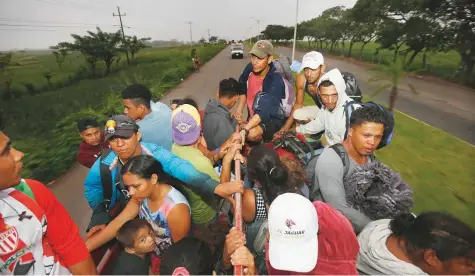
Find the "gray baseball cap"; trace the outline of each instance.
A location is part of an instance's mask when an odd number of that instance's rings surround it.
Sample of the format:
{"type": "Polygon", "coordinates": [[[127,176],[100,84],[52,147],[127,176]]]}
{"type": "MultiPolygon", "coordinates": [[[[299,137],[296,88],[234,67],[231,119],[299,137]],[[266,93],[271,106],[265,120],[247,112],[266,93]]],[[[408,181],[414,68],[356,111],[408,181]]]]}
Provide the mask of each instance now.
{"type": "Polygon", "coordinates": [[[138,131],[139,127],[133,119],[126,115],[115,115],[110,118],[106,123],[105,130],[104,129],[105,135],[105,141],[109,140],[115,136],[126,138],[128,138],[138,131]]]}
{"type": "Polygon", "coordinates": [[[271,42],[267,40],[260,40],[255,43],[249,53],[250,54],[254,55],[261,59],[267,57],[267,56],[271,56],[274,52],[274,48],[271,42]]]}

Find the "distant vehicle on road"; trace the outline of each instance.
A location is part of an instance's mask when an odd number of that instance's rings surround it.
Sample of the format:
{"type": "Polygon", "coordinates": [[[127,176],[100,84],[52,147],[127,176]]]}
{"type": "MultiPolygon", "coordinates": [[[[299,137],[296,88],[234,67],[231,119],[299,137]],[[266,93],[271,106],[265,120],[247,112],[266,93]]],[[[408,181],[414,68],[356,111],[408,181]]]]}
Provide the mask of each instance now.
{"type": "Polygon", "coordinates": [[[244,56],[244,49],[242,44],[233,44],[231,50],[231,58],[233,59],[237,58],[242,59],[244,56]]]}

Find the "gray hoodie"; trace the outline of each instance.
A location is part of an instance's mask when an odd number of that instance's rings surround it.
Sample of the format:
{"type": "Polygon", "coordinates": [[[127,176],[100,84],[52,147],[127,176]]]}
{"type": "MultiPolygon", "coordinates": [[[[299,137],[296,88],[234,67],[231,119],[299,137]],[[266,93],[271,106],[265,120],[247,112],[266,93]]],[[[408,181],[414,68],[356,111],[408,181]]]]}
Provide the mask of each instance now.
{"type": "Polygon", "coordinates": [[[219,147],[236,131],[236,127],[238,123],[236,119],[232,116],[230,110],[224,105],[215,99],[209,102],[206,107],[205,110],[203,122],[203,134],[207,144],[209,150],[213,150],[219,147]]]}
{"type": "Polygon", "coordinates": [[[394,256],[388,249],[386,245],[386,240],[392,233],[389,227],[390,219],[383,219],[369,223],[365,228],[358,236],[358,240],[360,247],[357,262],[357,269],[363,274],[407,275],[428,275],[418,267],[414,265],[401,260],[394,256]]]}

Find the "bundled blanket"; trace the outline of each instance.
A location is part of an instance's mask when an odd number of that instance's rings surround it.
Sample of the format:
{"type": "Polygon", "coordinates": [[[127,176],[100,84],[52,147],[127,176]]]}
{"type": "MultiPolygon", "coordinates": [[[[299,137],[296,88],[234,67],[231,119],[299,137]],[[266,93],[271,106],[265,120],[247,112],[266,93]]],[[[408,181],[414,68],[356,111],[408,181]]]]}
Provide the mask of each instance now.
{"type": "Polygon", "coordinates": [[[373,220],[392,218],[402,213],[409,213],[410,209],[413,205],[413,189],[405,182],[404,182],[400,175],[384,164],[378,161],[374,161],[362,166],[358,167],[349,175],[344,179],[344,183],[347,202],[351,207],[360,211],[373,220]]]}

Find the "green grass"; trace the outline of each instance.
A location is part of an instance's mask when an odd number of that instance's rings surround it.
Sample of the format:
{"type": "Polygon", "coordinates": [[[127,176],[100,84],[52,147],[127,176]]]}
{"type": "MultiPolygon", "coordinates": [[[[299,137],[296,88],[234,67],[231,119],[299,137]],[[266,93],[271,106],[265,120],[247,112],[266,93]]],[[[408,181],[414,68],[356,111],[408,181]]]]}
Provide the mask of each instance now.
{"type": "MultiPolygon", "coordinates": [[[[134,65],[100,79],[87,79],[67,87],[20,99],[0,102],[0,110],[4,111],[5,132],[14,142],[14,146],[25,153],[24,164],[24,177],[37,179],[45,182],[54,179],[71,166],[74,160],[80,140],[76,128],[76,123],[79,118],[86,116],[92,116],[103,122],[108,116],[122,112],[122,105],[120,99],[120,92],[127,86],[134,83],[141,83],[150,88],[155,100],[159,99],[163,92],[174,87],[193,70],[189,46],[170,49],[149,49],[138,56],[134,65]]],[[[203,63],[209,60],[225,47],[222,44],[197,48],[197,52],[203,63]]]]}
{"type": "MultiPolygon", "coordinates": [[[[473,163],[475,159],[475,147],[471,146],[440,130],[422,123],[399,112],[395,112],[395,134],[390,145],[376,152],[376,158],[401,174],[404,180],[411,185],[414,190],[415,205],[413,210],[416,214],[425,211],[446,211],[475,227],[475,187],[474,183],[475,175],[473,168],[473,163]]],[[[305,105],[314,105],[313,100],[305,94],[305,105]]]]}
{"type": "MultiPolygon", "coordinates": [[[[7,67],[6,76],[11,77],[12,81],[11,89],[15,91],[15,95],[23,98],[29,96],[60,88],[66,87],[76,82],[86,79],[95,79],[103,77],[105,73],[105,66],[103,61],[97,62],[96,72],[95,76],[93,76],[82,54],[78,52],[70,53],[66,58],[62,66],[64,70],[60,71],[52,51],[43,51],[16,53],[13,55],[11,65],[7,67]],[[52,87],[48,84],[47,80],[43,75],[48,72],[54,74],[51,79],[52,87]],[[33,93],[26,88],[25,84],[32,84],[37,93],[33,93]]],[[[127,65],[126,56],[121,54],[119,63],[114,62],[111,66],[111,73],[119,71],[123,69],[129,68],[137,64],[145,62],[154,62],[155,60],[149,58],[157,54],[157,51],[165,48],[145,48],[135,55],[135,59],[131,60],[131,65],[127,65]]],[[[5,89],[4,80],[0,75],[0,95],[5,89]]],[[[189,50],[189,46],[178,46],[173,49],[178,49],[189,50]]]]}
{"type": "MultiPolygon", "coordinates": [[[[432,75],[446,79],[452,79],[453,75],[457,71],[460,60],[460,55],[455,51],[452,50],[447,52],[431,52],[427,54],[427,67],[423,68],[422,58],[424,53],[419,53],[414,60],[413,65],[407,70],[415,72],[432,75]]],[[[364,61],[374,63],[381,63],[388,64],[393,58],[393,51],[387,50],[380,50],[378,56],[375,55],[376,50],[379,46],[379,44],[374,42],[369,42],[365,47],[362,53],[361,59],[364,61]]],[[[315,50],[320,46],[312,47],[308,47],[308,42],[299,41],[298,44],[298,48],[302,50],[315,50]]],[[[359,60],[359,53],[362,43],[355,43],[352,52],[352,57],[359,60]]],[[[332,54],[342,56],[342,48],[340,43],[331,53],[332,54]]],[[[347,56],[349,51],[349,43],[345,43],[345,56],[347,56]]],[[[325,49],[325,42],[323,52],[330,53],[330,46],[325,49]]],[[[457,76],[454,80],[462,83],[463,80],[457,76]]],[[[408,61],[412,53],[408,53],[407,60],[408,61]]],[[[400,50],[404,50],[408,47],[403,46],[400,50]]]]}

